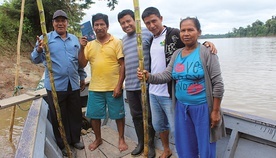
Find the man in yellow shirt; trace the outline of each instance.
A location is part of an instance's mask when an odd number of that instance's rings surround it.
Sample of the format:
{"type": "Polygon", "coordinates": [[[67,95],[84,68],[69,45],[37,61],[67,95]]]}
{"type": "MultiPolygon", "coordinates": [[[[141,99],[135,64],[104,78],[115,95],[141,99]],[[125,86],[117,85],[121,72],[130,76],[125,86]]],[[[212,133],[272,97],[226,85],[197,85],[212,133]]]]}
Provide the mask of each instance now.
{"type": "Polygon", "coordinates": [[[106,109],[108,109],[109,117],[112,119],[116,120],[117,127],[119,135],[119,145],[118,147],[121,152],[128,149],[127,145],[124,138],[125,114],[122,91],[122,87],[125,76],[124,57],[122,51],[122,42],[111,34],[107,33],[109,27],[108,16],[102,13],[98,13],[92,16],[92,22],[94,30],[96,34],[97,39],[87,43],[87,38],[83,36],[80,40],[81,45],[81,49],[79,53],[79,60],[80,67],[85,67],[89,61],[91,68],[91,79],[89,87],[89,91],[86,115],[89,118],[91,118],[92,129],[94,130],[96,138],[94,142],[89,145],[89,150],[95,150],[98,146],[102,144],[101,131],[101,119],[104,119],[106,115],[106,109]]]}

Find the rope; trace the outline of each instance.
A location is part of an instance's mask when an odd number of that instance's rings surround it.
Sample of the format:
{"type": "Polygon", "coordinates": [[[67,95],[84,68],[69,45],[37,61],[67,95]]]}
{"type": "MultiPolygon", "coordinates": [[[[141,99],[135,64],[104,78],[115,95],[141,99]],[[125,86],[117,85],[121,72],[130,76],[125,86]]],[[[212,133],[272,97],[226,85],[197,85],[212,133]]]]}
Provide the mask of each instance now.
{"type": "MultiPolygon", "coordinates": [[[[13,97],[14,96],[17,94],[20,94],[20,90],[23,89],[23,86],[16,86],[14,89],[13,97]]],[[[23,111],[27,111],[31,108],[24,109],[18,104],[17,103],[18,108],[23,111]]]]}
{"type": "MultiPolygon", "coordinates": [[[[44,88],[44,84],[42,83],[44,83],[44,79],[43,79],[39,81],[37,88],[32,88],[34,89],[29,88],[28,90],[39,90],[44,88]]],[[[15,94],[20,94],[20,90],[23,89],[23,86],[16,86],[14,89],[13,96],[17,95],[15,94]]],[[[31,108],[30,107],[26,109],[22,108],[19,103],[18,105],[17,103],[18,108],[23,111],[27,111],[31,108]]]]}

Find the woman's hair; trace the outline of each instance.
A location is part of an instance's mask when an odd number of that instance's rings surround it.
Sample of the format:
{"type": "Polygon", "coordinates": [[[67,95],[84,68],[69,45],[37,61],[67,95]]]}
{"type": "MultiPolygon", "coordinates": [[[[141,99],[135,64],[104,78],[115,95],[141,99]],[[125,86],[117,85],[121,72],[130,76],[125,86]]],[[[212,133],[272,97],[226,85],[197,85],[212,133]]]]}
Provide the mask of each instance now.
{"type": "Polygon", "coordinates": [[[189,20],[193,21],[194,24],[198,31],[201,31],[201,26],[199,20],[195,17],[186,17],[186,18],[181,20],[180,23],[180,28],[181,26],[181,25],[184,21],[189,20]]]}
{"type": "Polygon", "coordinates": [[[94,26],[95,21],[102,19],[106,24],[108,28],[109,26],[108,16],[106,14],[98,13],[92,16],[92,25],[94,26]]]}
{"type": "Polygon", "coordinates": [[[118,18],[118,22],[120,22],[120,19],[127,15],[130,15],[133,19],[134,20],[135,20],[134,13],[133,11],[129,9],[126,9],[118,13],[117,20],[118,18]]]}

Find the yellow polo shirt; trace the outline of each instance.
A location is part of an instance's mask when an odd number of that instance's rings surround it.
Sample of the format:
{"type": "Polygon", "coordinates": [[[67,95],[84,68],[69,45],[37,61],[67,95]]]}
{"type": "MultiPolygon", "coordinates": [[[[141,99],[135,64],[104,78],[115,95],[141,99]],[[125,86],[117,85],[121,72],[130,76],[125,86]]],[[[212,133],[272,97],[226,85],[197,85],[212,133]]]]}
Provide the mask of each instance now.
{"type": "Polygon", "coordinates": [[[89,88],[90,91],[97,91],[101,92],[108,91],[113,91],[117,84],[119,79],[119,70],[120,66],[118,60],[119,59],[124,57],[122,51],[122,41],[118,39],[111,35],[109,40],[103,44],[100,43],[97,39],[87,43],[87,46],[86,46],[84,51],[85,57],[90,63],[91,74],[91,78],[89,88]]]}

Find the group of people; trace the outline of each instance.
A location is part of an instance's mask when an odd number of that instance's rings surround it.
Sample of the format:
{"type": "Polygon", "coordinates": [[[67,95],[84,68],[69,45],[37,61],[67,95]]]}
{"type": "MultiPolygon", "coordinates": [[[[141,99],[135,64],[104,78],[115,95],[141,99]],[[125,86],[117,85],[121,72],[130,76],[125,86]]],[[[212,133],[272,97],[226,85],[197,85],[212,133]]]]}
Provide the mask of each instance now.
{"type": "MultiPolygon", "coordinates": [[[[138,70],[138,58],[134,12],[128,9],[121,11],[118,15],[118,21],[122,29],[127,34],[121,40],[108,33],[109,23],[108,16],[99,12],[92,16],[92,25],[96,35],[96,40],[88,42],[86,37],[81,37],[78,41],[77,37],[67,32],[68,20],[66,13],[61,10],[55,12],[53,18],[54,31],[47,34],[49,41],[48,43],[53,65],[53,71],[62,118],[68,143],[79,149],[83,149],[84,145],[80,142],[81,108],[78,104],[80,90],[84,84],[85,73],[83,69],[89,61],[91,70],[91,79],[89,88],[86,117],[91,118],[91,124],[96,138],[89,146],[89,150],[94,150],[103,142],[101,136],[101,119],[105,119],[107,111],[109,118],[116,120],[119,137],[118,150],[123,151],[128,149],[124,136],[125,116],[123,94],[123,82],[125,81],[126,94],[139,145],[131,153],[134,157],[142,154],[144,147],[144,133],[140,80],[145,74],[148,84],[148,94],[150,109],[148,123],[149,127],[149,150],[148,157],[156,157],[154,142],[155,132],[159,133],[163,148],[163,152],[160,157],[165,158],[170,157],[172,153],[169,144],[169,132],[175,133],[175,142],[178,156],[188,158],[200,157],[213,158],[216,153],[216,140],[226,135],[220,105],[224,90],[219,63],[214,45],[210,42],[205,42],[203,47],[198,41],[201,31],[200,24],[197,18],[185,18],[180,23],[180,29],[168,27],[162,24],[163,18],[156,7],[147,7],[142,14],[142,18],[147,28],[142,28],[142,39],[145,70],[138,70]]],[[[32,54],[32,60],[36,63],[45,63],[45,86],[50,100],[52,100],[48,70],[45,59],[45,52],[42,37],[38,37],[37,43],[32,54]]],[[[54,132],[57,143],[63,154],[67,154],[59,133],[53,101],[49,101],[50,114],[54,132]]]]}

